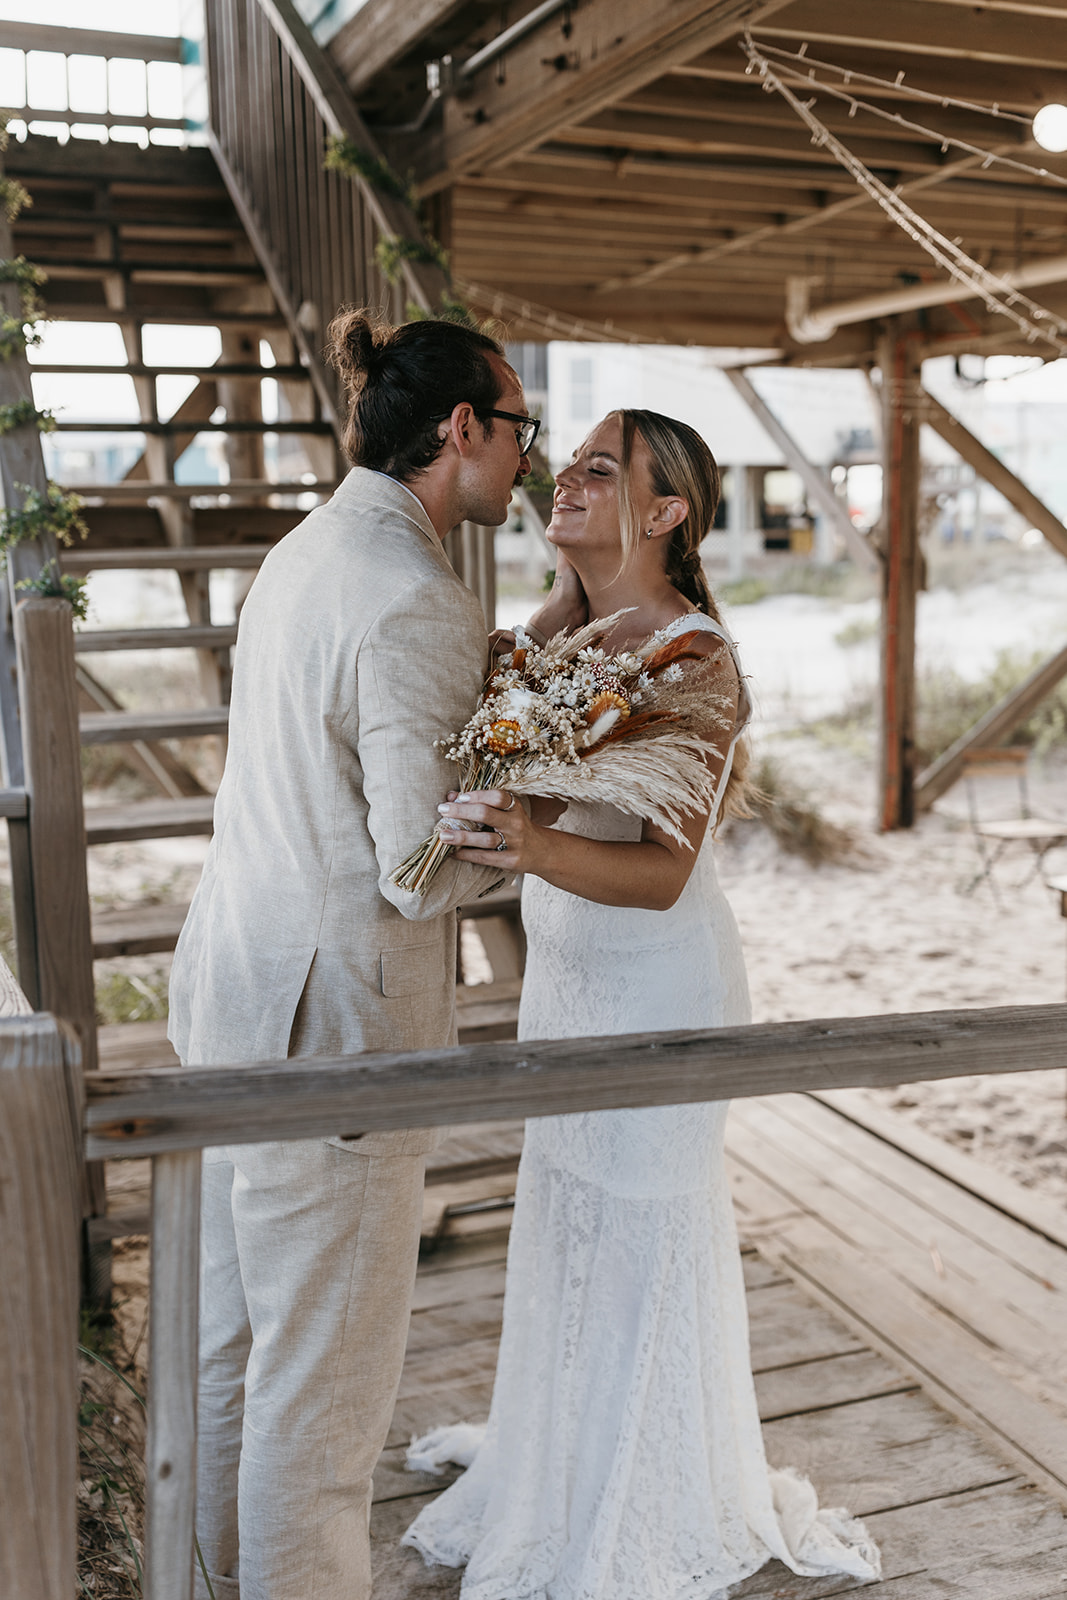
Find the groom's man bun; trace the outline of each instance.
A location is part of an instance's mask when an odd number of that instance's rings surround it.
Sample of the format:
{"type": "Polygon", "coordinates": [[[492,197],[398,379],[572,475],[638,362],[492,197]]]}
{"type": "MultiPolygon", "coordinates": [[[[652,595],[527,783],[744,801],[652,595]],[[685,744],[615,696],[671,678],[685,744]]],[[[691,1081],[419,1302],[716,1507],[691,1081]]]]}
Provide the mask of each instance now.
{"type": "Polygon", "coordinates": [[[343,308],[329,327],[326,355],[340,377],[343,401],[348,411],[342,442],[346,453],[356,465],[382,472],[405,482],[434,462],[444,443],[437,435],[437,420],[449,416],[457,404],[468,401],[489,432],[493,422],[484,415],[496,406],[502,392],[500,375],[490,357],[504,355],[496,340],[461,324],[426,319],[395,326],[366,309],[343,308]]]}

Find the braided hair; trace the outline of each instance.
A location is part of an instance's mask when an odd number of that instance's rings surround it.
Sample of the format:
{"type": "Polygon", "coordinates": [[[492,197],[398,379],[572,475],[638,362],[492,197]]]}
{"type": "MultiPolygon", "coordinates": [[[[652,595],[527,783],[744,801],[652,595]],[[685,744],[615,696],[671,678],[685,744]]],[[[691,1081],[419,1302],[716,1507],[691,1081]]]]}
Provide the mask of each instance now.
{"type": "MultiPolygon", "coordinates": [[[[722,618],[703,571],[700,552],[702,542],[712,528],[721,493],[721,474],[710,448],[692,426],[652,411],[641,409],[621,409],[611,414],[619,419],[622,433],[619,498],[624,567],[631,558],[643,534],[632,487],[632,462],[635,437],[642,437],[651,456],[651,489],[657,497],[675,496],[687,502],[686,518],[667,536],[666,578],[691,604],[721,624],[722,618]]],[[[745,774],[750,760],[746,742],[741,738],[736,747],[733,765],[719,815],[749,815],[745,774]]]]}

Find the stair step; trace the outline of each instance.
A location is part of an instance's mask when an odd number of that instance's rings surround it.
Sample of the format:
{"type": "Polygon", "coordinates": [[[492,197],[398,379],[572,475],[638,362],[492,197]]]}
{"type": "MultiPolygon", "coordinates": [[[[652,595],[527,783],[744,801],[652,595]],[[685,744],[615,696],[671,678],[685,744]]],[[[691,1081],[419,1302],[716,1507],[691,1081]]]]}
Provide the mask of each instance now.
{"type": "Polygon", "coordinates": [[[456,996],[457,1028],[460,1043],[469,1044],[516,1038],[519,1003],[522,985],[522,979],[503,979],[491,983],[457,987],[456,996]]]}
{"type": "Polygon", "coordinates": [[[131,377],[154,378],[163,375],[191,376],[207,380],[230,377],[270,379],[283,382],[309,381],[309,370],[299,365],[266,367],[247,363],[219,363],[208,366],[165,363],[147,366],[131,362],[123,366],[64,362],[42,362],[34,361],[31,368],[35,374],[65,375],[112,375],[118,372],[131,377]]]}
{"type": "Polygon", "coordinates": [[[173,800],[151,800],[124,804],[87,807],[85,813],[86,837],[89,845],[158,838],[204,835],[212,833],[213,795],[173,800]]]}
{"type": "Polygon", "coordinates": [[[172,483],[168,481],[131,480],[118,483],[69,483],[68,487],[85,500],[102,500],[108,503],[134,503],[162,498],[183,500],[225,496],[233,498],[255,495],[281,495],[292,496],[309,493],[328,495],[335,491],[336,481],[293,481],[275,482],[265,479],[240,479],[224,483],[172,483]]]}
{"type": "MultiPolygon", "coordinates": [[[[333,435],[333,426],[330,422],[310,419],[267,421],[226,419],[222,421],[199,420],[194,423],[187,419],[165,422],[117,420],[56,420],[52,432],[140,434],[167,437],[191,433],[317,435],[333,435]]],[[[121,375],[123,369],[116,367],[115,371],[121,375]]]]}
{"type": "Polygon", "coordinates": [[[79,655],[107,651],[188,648],[226,649],[236,643],[237,625],[220,626],[185,626],[166,628],[144,628],[120,630],[90,630],[75,632],[75,653],[79,655]]]}
{"type": "Polygon", "coordinates": [[[273,546],[266,544],[248,544],[173,548],[153,547],[96,550],[82,548],[60,551],[60,561],[65,573],[82,574],[98,570],[132,570],[136,569],[188,571],[257,568],[273,546]]]}
{"type": "Polygon", "coordinates": [[[82,744],[120,743],[167,738],[191,738],[224,733],[228,725],[229,709],[226,705],[173,710],[144,712],[134,711],[85,713],[78,717],[82,744]]]}
{"type": "Polygon", "coordinates": [[[118,957],[151,954],[173,950],[189,909],[188,904],[147,904],[133,909],[97,912],[92,917],[93,959],[110,959],[118,957]]]}

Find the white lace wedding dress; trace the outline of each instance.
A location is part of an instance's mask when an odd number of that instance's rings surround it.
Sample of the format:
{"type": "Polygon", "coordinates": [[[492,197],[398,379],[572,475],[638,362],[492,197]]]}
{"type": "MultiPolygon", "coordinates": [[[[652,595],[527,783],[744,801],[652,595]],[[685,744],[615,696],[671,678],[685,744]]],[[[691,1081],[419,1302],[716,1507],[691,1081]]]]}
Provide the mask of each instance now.
{"type": "MultiPolygon", "coordinates": [[[[509,1250],[503,1328],[493,1401],[486,1429],[442,1428],[413,1444],[408,1465],[432,1468],[446,1460],[471,1461],[465,1474],[424,1509],[403,1538],[432,1562],[466,1566],[461,1600],[712,1600],[774,1556],[802,1575],[841,1572],[868,1579],[879,1576],[878,1554],[862,1527],[841,1511],[818,1511],[813,1487],[794,1473],[767,1468],[750,1366],[744,1284],[722,1154],[726,1103],[544,1117],[527,1122],[509,1250]]],[[[518,1037],[558,1038],[745,1023],[751,1015],[737,926],[716,880],[710,831],[677,905],[665,912],[602,906],[527,877],[522,898],[528,951],[518,1037]]],[[[558,826],[590,838],[638,838],[641,824],[608,807],[571,805],[558,826]]],[[[722,631],[701,614],[680,619],[669,631],[699,626],[722,631]]]]}

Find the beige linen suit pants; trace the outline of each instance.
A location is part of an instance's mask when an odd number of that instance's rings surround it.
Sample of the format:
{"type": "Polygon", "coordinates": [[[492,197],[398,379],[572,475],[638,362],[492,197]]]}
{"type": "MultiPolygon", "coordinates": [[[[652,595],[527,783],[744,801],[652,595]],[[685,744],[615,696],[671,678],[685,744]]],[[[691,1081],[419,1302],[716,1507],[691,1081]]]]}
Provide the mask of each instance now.
{"type": "MultiPolygon", "coordinates": [[[[369,1137],[369,1153],[320,1141],[247,1145],[207,1153],[203,1185],[197,1534],[217,1600],[368,1600],[371,1590],[369,1542],[371,1474],[388,1432],[403,1363],[409,1306],[418,1251],[425,1156],[374,1152],[383,1136],[369,1137]]],[[[208,1600],[199,1565],[196,1576],[198,1600],[208,1600]]]]}

